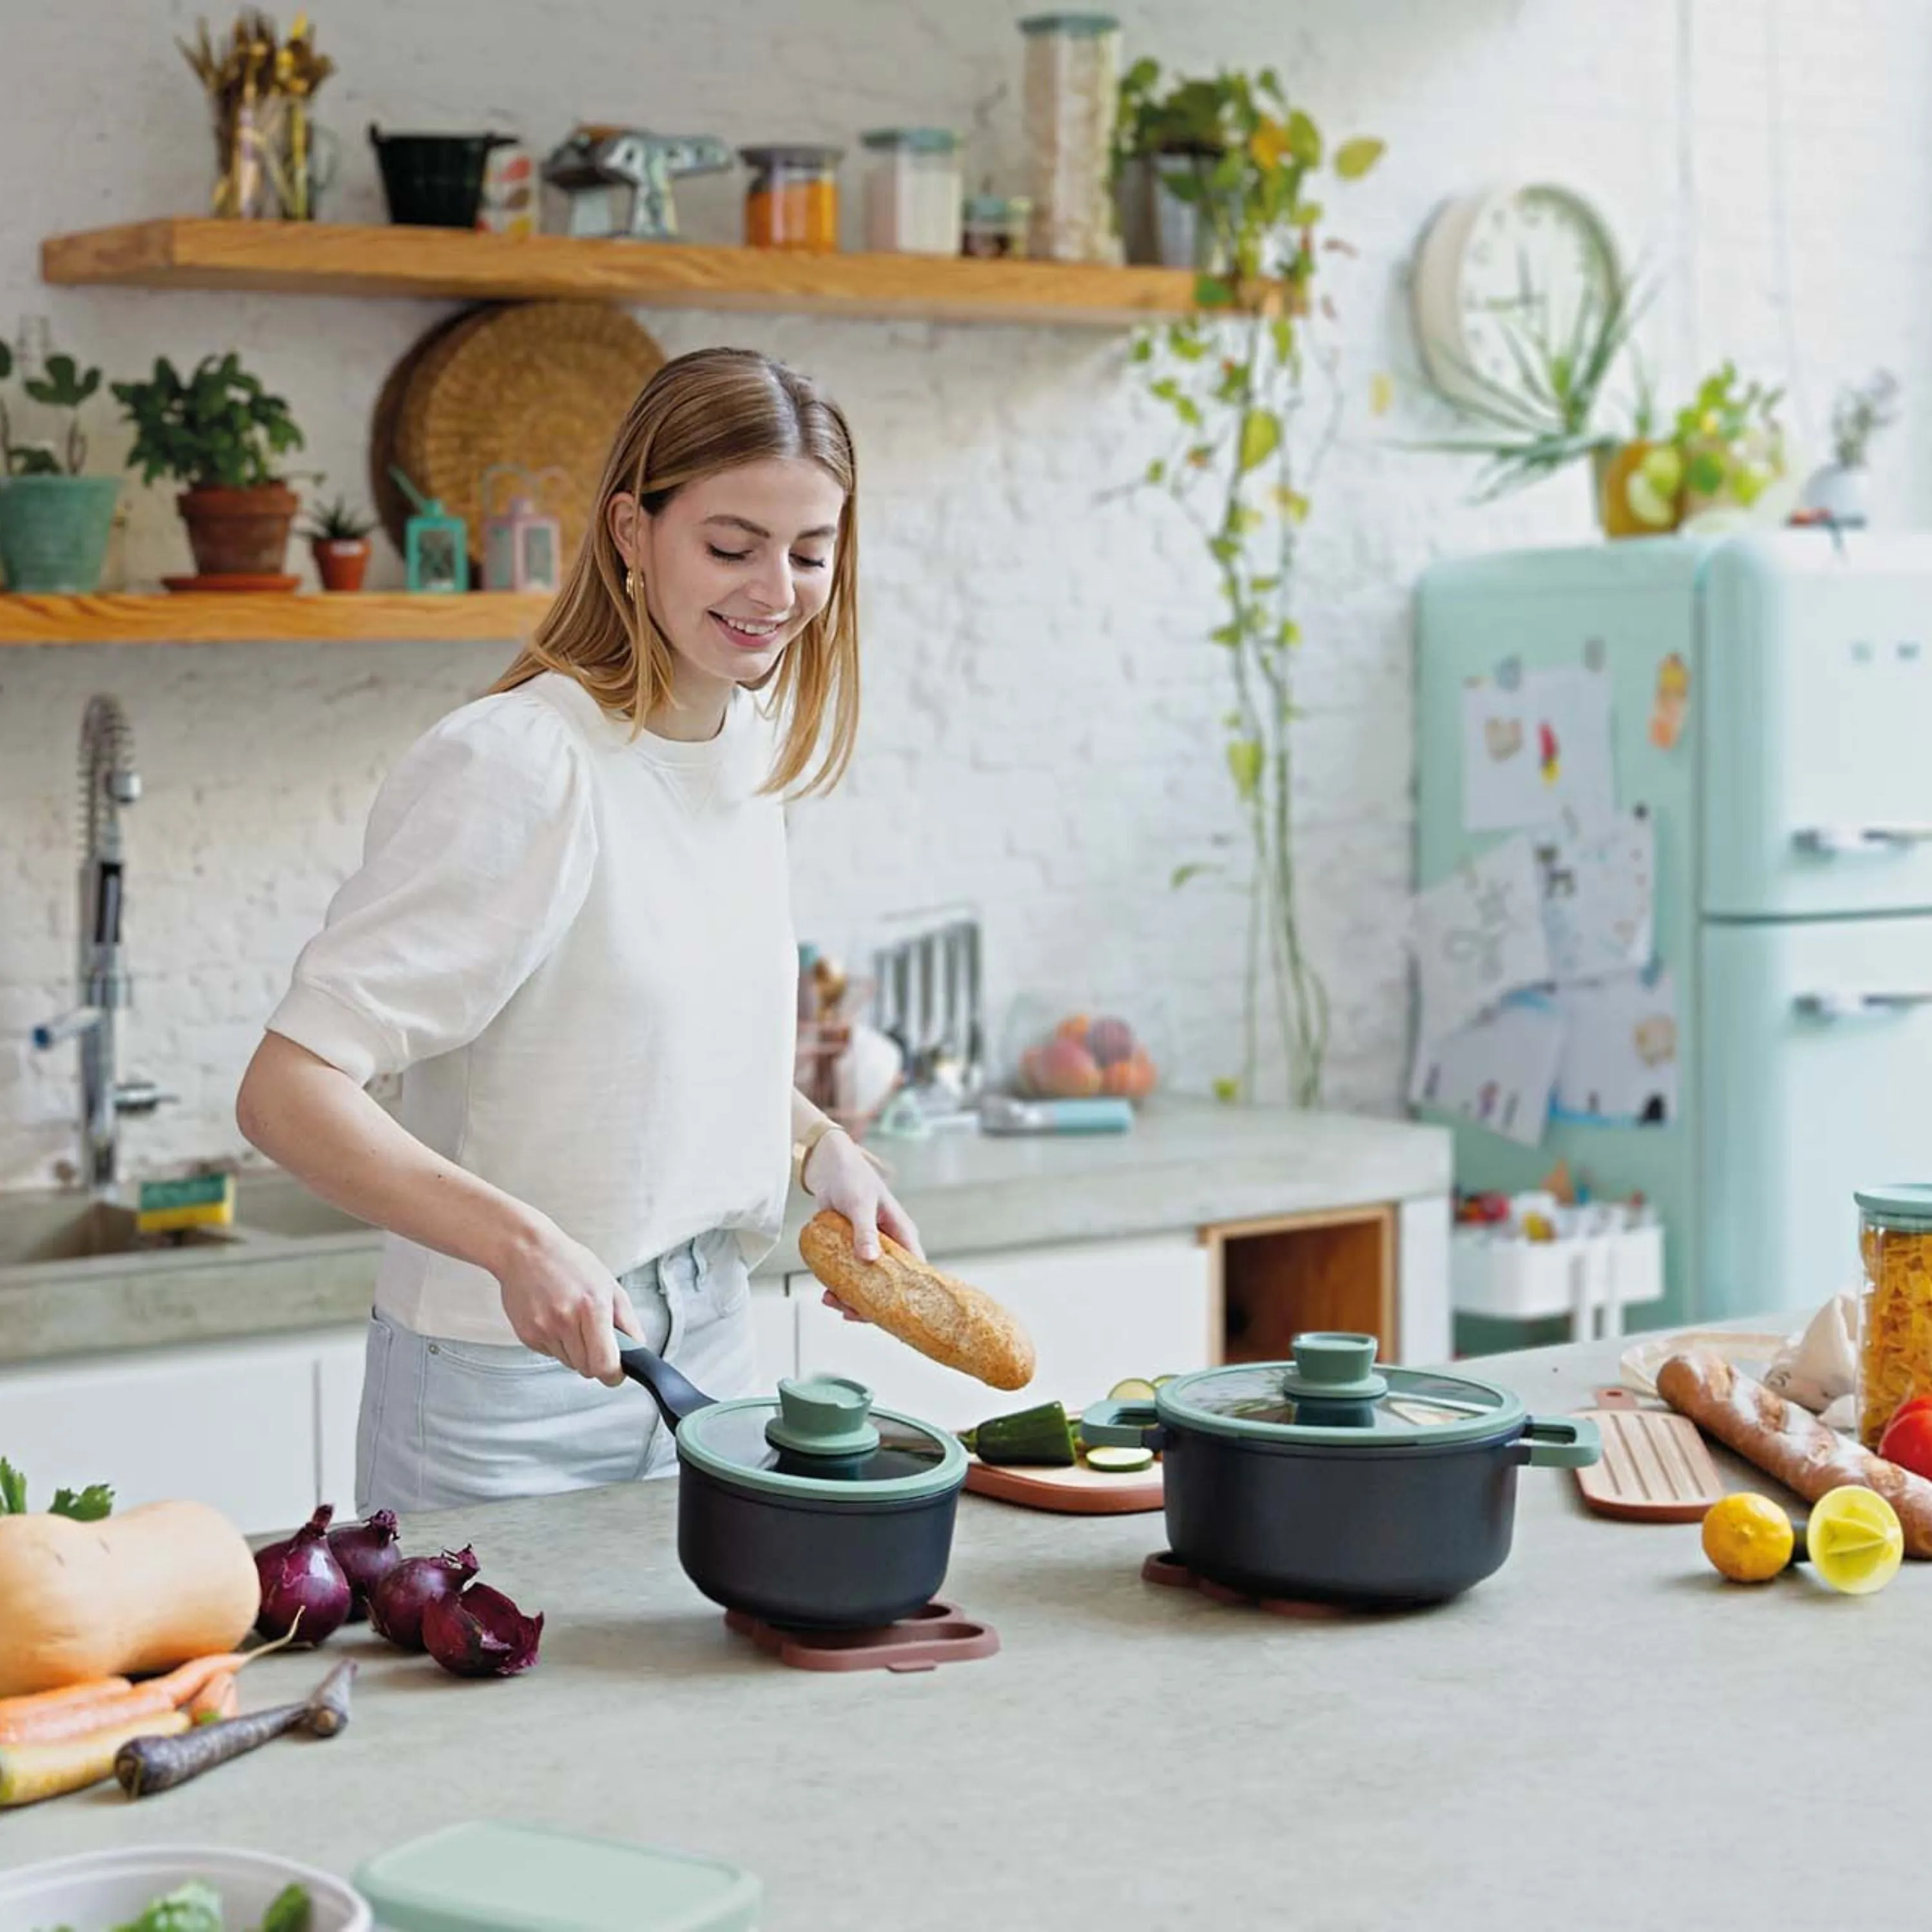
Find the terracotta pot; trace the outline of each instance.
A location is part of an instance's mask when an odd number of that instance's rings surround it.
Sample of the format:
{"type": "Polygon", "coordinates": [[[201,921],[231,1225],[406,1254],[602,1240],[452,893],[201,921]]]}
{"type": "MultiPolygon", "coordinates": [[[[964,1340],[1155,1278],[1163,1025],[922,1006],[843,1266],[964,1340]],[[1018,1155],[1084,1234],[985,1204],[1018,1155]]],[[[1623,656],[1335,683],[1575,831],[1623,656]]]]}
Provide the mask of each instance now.
{"type": "Polygon", "coordinates": [[[294,492],[280,483],[246,488],[196,488],[182,493],[177,500],[198,572],[203,576],[278,574],[283,572],[290,534],[301,502],[294,492]]]}
{"type": "Polygon", "coordinates": [[[361,590],[371,554],[371,544],[368,539],[313,539],[310,548],[323,590],[332,592],[354,593],[361,590]]]}

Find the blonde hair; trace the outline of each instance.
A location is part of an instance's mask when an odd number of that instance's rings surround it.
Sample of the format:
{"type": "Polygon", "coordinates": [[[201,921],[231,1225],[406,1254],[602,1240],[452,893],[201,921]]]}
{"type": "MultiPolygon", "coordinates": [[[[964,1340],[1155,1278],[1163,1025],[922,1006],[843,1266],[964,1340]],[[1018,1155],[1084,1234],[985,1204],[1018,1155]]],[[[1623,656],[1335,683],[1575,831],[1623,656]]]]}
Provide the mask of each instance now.
{"type": "Polygon", "coordinates": [[[654,516],[684,487],[730,467],[769,458],[802,458],[818,463],[844,490],[828,599],[758,686],[771,684],[783,730],[766,790],[802,794],[830,789],[850,763],[859,711],[856,590],[856,465],[850,428],[841,410],[805,376],[754,351],[718,348],[694,352],[667,363],[654,374],[626,413],[605,465],[586,534],[562,587],[527,645],[490,690],[509,691],[549,670],[573,676],[610,712],[630,719],[634,738],[671,688],[674,650],[650,614],[640,574],[627,595],[626,566],[609,525],[610,503],[625,492],[654,516]],[[799,783],[824,740],[824,749],[808,780],[799,783]]]}

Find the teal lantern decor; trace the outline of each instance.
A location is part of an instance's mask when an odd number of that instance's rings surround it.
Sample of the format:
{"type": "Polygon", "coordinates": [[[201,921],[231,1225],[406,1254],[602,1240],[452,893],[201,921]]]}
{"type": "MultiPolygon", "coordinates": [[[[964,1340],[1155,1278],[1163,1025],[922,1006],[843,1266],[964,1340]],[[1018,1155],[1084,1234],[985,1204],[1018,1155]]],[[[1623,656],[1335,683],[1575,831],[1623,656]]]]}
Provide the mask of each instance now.
{"type": "Polygon", "coordinates": [[[405,552],[407,586],[410,591],[437,594],[465,592],[470,587],[467,528],[464,518],[446,512],[439,500],[425,498],[401,470],[392,465],[391,474],[416,507],[416,514],[406,519],[405,552]]]}

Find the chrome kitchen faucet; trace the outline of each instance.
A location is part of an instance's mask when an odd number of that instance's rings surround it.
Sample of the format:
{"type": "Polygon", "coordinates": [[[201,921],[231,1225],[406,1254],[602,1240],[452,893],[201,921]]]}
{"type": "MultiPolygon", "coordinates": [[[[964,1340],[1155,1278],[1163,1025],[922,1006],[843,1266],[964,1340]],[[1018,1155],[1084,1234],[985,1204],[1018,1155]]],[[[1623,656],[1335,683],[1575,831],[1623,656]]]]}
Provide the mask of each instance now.
{"type": "Polygon", "coordinates": [[[118,1179],[118,1122],[122,1114],[147,1114],[176,1098],[145,1079],[116,1080],[116,1011],[131,1005],[130,987],[123,958],[122,932],[124,866],[119,809],[138,800],[142,787],[134,765],[132,733],[119,703],[112,696],[96,695],[87,706],[82,730],[80,760],[84,829],[83,859],[80,875],[77,1006],[32,1030],[35,1047],[46,1050],[70,1037],[77,1040],[80,1063],[81,1175],[84,1186],[98,1191],[110,1188],[118,1179]]]}

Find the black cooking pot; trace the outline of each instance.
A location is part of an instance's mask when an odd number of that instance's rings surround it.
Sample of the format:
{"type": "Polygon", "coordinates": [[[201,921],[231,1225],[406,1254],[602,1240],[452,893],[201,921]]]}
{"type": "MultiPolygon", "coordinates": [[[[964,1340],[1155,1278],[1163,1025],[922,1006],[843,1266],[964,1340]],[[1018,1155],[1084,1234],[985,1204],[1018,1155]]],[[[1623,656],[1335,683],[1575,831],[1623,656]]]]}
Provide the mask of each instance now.
{"type": "Polygon", "coordinates": [[[871,1392],[859,1383],[832,1376],[781,1382],[776,1396],[714,1402],[649,1348],[620,1335],[619,1354],[626,1374],[648,1389],[674,1436],[681,1472],[677,1522],[680,1562],[694,1584],[712,1601],[782,1626],[842,1629],[876,1628],[912,1615],[936,1598],[944,1581],[967,1456],[956,1438],[910,1418],[872,1408],[871,1392]]]}
{"type": "Polygon", "coordinates": [[[1246,1594],[1388,1608],[1424,1604],[1450,1598],[1498,1570],[1511,1549],[1517,1472],[1523,1466],[1574,1468],[1597,1462],[1601,1451],[1595,1425],[1585,1420],[1533,1418],[1514,1394],[1479,1381],[1376,1364],[1373,1336],[1314,1333],[1294,1340],[1293,1362],[1234,1365],[1181,1377],[1158,1388],[1144,1436],[1163,1453],[1166,1528],[1173,1556],[1199,1576],[1246,1594]]]}

